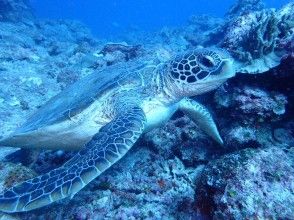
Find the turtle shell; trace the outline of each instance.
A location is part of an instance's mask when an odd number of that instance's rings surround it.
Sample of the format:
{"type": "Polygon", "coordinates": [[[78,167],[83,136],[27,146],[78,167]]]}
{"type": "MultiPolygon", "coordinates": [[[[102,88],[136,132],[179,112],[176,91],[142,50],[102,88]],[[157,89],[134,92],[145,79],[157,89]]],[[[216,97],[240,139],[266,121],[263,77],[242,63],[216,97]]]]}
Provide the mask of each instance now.
{"type": "Polygon", "coordinates": [[[51,99],[26,121],[21,127],[16,130],[14,134],[18,134],[31,132],[38,129],[43,128],[47,126],[56,124],[69,119],[69,114],[71,118],[72,117],[80,113],[89,106],[95,101],[111,90],[120,88],[118,81],[129,78],[130,73],[140,69],[140,68],[133,63],[133,65],[130,65],[131,62],[128,62],[128,69],[125,63],[115,65],[98,72],[95,72],[83,78],[72,85],[68,87],[51,99]]]}

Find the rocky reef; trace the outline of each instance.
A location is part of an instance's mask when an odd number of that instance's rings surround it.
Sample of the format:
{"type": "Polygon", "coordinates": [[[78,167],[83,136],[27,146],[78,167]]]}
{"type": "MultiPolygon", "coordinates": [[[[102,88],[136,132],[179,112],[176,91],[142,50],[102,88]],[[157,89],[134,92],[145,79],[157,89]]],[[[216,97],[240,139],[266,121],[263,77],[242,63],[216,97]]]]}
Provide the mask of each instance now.
{"type": "Polygon", "coordinates": [[[293,173],[293,151],[283,150],[279,148],[267,148],[255,150],[249,149],[240,151],[237,153],[229,154],[209,163],[204,170],[197,186],[196,191],[196,202],[201,212],[210,216],[214,219],[292,219],[294,210],[294,199],[293,188],[294,176],[290,174],[293,173]]]}
{"type": "Polygon", "coordinates": [[[264,8],[264,2],[261,0],[237,0],[231,7],[227,13],[226,14],[227,17],[231,19],[235,17],[242,16],[242,15],[254,12],[263,10],[264,8]]]}
{"type": "MultiPolygon", "coordinates": [[[[73,199],[63,200],[49,206],[31,212],[8,215],[0,212],[0,219],[172,219],[294,219],[294,104],[294,23],[294,4],[290,3],[279,10],[266,9],[260,0],[238,0],[224,18],[217,18],[206,15],[192,17],[185,27],[179,28],[168,27],[154,33],[135,32],[121,37],[121,41],[115,43],[95,38],[87,28],[79,22],[66,20],[40,20],[34,17],[27,1],[4,0],[0,2],[0,137],[8,135],[49,99],[68,86],[85,76],[121,62],[134,61],[155,64],[169,60],[175,53],[203,46],[217,46],[228,50],[237,61],[240,74],[215,91],[195,98],[209,108],[217,122],[221,135],[224,139],[224,145],[220,146],[200,130],[198,126],[180,112],[176,113],[168,123],[145,134],[124,158],[77,194],[73,199]],[[246,74],[259,72],[263,74],[246,74]]],[[[0,190],[26,179],[58,167],[73,156],[75,152],[53,151],[42,151],[32,167],[27,167],[23,164],[7,162],[4,157],[16,150],[2,146],[0,153],[0,190]]]]}
{"type": "Polygon", "coordinates": [[[239,16],[236,16],[229,20],[224,26],[226,30],[224,36],[219,45],[227,50],[237,59],[248,64],[239,71],[242,72],[252,73],[259,72],[264,72],[270,69],[280,63],[281,53],[285,53],[286,48],[283,46],[285,41],[289,42],[293,33],[293,16],[294,6],[292,2],[280,10],[278,11],[271,9],[264,9],[259,11],[247,9],[248,11],[239,16]]]}
{"type": "Polygon", "coordinates": [[[26,0],[1,0],[0,3],[0,21],[2,22],[11,21],[15,22],[24,21],[29,21],[33,20],[34,16],[33,15],[32,10],[28,1],[26,0]]]}

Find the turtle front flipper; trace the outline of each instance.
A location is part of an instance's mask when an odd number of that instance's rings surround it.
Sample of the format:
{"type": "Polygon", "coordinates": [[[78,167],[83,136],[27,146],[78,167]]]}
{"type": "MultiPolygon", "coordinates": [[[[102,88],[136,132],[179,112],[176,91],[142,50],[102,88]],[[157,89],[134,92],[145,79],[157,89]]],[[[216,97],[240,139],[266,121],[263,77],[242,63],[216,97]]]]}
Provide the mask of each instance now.
{"type": "Polygon", "coordinates": [[[204,106],[197,102],[191,99],[185,98],[180,103],[179,109],[182,111],[189,117],[197,124],[199,125],[202,130],[203,130],[216,141],[220,144],[223,144],[223,141],[220,135],[216,125],[211,115],[207,109],[204,106]]]}
{"type": "Polygon", "coordinates": [[[71,198],[84,187],[103,172],[125,155],[128,150],[132,147],[144,130],[146,119],[144,113],[140,108],[133,107],[126,111],[108,124],[101,128],[99,132],[93,137],[91,141],[87,143],[81,151],[60,168],[55,169],[48,173],[26,181],[7,190],[0,195],[0,211],[9,212],[20,212],[32,210],[47,205],[56,201],[67,197],[71,198]]]}

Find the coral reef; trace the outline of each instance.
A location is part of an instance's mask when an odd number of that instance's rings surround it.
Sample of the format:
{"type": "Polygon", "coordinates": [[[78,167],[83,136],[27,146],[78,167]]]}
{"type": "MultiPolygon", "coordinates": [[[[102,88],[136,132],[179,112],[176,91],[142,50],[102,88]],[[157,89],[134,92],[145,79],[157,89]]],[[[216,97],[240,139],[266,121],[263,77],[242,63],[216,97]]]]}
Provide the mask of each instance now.
{"type": "Polygon", "coordinates": [[[278,120],[279,116],[283,115],[286,111],[287,97],[280,93],[272,91],[269,93],[268,91],[257,88],[245,86],[245,87],[234,88],[232,89],[224,95],[224,91],[220,90],[219,89],[215,95],[216,103],[224,108],[234,108],[234,115],[230,115],[233,117],[248,123],[249,120],[254,118],[258,122],[263,122],[266,120],[275,121],[273,120],[278,120]]]}
{"type": "Polygon", "coordinates": [[[0,3],[0,21],[11,21],[15,22],[24,21],[28,22],[34,19],[33,14],[31,10],[31,8],[28,1],[26,0],[1,0],[0,3]]]}
{"type": "Polygon", "coordinates": [[[75,81],[79,78],[94,71],[91,66],[80,65],[84,57],[96,51],[95,40],[91,38],[88,30],[79,23],[66,21],[60,22],[49,22],[45,21],[30,25],[22,23],[15,24],[11,22],[0,22],[1,37],[0,48],[0,60],[1,64],[0,85],[0,109],[1,115],[0,117],[1,131],[0,135],[9,134],[19,124],[23,123],[27,116],[37,109],[41,105],[54,95],[58,93],[63,87],[75,81]],[[10,86],[6,86],[10,82],[14,83],[10,86]]]}
{"type": "Polygon", "coordinates": [[[8,188],[16,184],[28,179],[32,178],[36,176],[36,173],[32,170],[19,164],[9,163],[0,162],[0,168],[1,172],[0,181],[0,191],[3,191],[3,189],[8,188]]]}
{"type": "Polygon", "coordinates": [[[155,152],[161,155],[166,159],[171,159],[176,155],[183,162],[185,166],[190,167],[194,167],[202,164],[206,164],[211,157],[216,148],[218,148],[216,143],[211,140],[201,131],[197,125],[193,123],[190,119],[184,116],[175,118],[169,121],[164,127],[155,129],[146,134],[144,138],[145,143],[143,142],[142,144],[146,145],[155,152]]]}
{"type": "Polygon", "coordinates": [[[291,135],[291,121],[293,121],[293,91],[290,89],[293,84],[293,71],[289,70],[290,64],[285,65],[261,75],[239,75],[229,82],[229,84],[226,88],[217,90],[213,98],[216,105],[215,112],[225,119],[219,119],[220,123],[220,127],[224,128],[222,131],[228,149],[256,148],[264,146],[274,146],[282,144],[282,146],[290,146],[290,141],[286,141],[277,143],[273,135],[276,128],[280,128],[285,131],[289,130],[291,135]],[[286,70],[287,74],[279,74],[286,70]],[[228,122],[227,117],[231,118],[228,122]]]}
{"type": "Polygon", "coordinates": [[[222,46],[227,49],[236,57],[240,60],[251,61],[273,52],[275,45],[275,40],[279,33],[277,27],[278,20],[276,18],[276,13],[272,10],[264,10],[262,11],[254,12],[244,15],[237,17],[230,26],[227,33],[224,38],[222,46]]]}
{"type": "Polygon", "coordinates": [[[210,45],[218,41],[219,46],[227,50],[240,62],[239,72],[252,73],[262,73],[276,66],[280,63],[280,59],[286,54],[290,43],[293,37],[293,12],[294,4],[290,3],[284,7],[279,11],[272,9],[268,9],[258,10],[263,7],[259,3],[255,4],[251,4],[252,1],[239,1],[236,6],[232,8],[225,22],[218,28],[211,32],[206,42],[203,43],[206,45],[210,45]]]}
{"type": "Polygon", "coordinates": [[[288,36],[293,36],[294,26],[293,20],[294,18],[294,11],[293,13],[294,7],[294,3],[290,3],[286,5],[279,11],[278,12],[277,16],[279,21],[279,25],[278,23],[280,33],[279,38],[284,38],[288,36]]]}
{"type": "Polygon", "coordinates": [[[103,55],[107,61],[107,64],[110,65],[114,64],[114,62],[119,62],[121,56],[123,58],[122,61],[127,61],[131,59],[133,59],[139,56],[140,55],[141,45],[139,45],[131,46],[124,43],[119,43],[113,44],[115,43],[108,43],[110,44],[106,44],[103,48],[103,49],[98,53],[103,55]]]}
{"type": "MultiPolygon", "coordinates": [[[[0,214],[0,219],[177,219],[216,219],[271,218],[290,219],[294,218],[293,201],[294,123],[293,119],[294,105],[294,54],[294,3],[290,3],[278,11],[263,8],[260,0],[239,0],[227,14],[225,19],[215,18],[207,15],[191,17],[187,25],[181,28],[166,27],[156,33],[145,33],[138,30],[123,36],[121,40],[128,43],[113,43],[93,37],[88,29],[80,22],[65,20],[50,20],[40,21],[34,18],[26,1],[5,0],[0,2],[0,137],[7,135],[22,123],[43,104],[67,86],[87,75],[119,62],[142,62],[154,65],[169,60],[175,53],[198,47],[216,45],[228,50],[240,64],[239,70],[243,72],[265,72],[258,75],[240,74],[216,91],[196,99],[210,108],[213,113],[224,141],[224,146],[220,146],[208,137],[189,119],[178,112],[165,125],[146,134],[123,159],[77,194],[73,199],[59,202],[32,212],[10,215],[0,214]],[[279,63],[282,57],[282,62],[278,67],[266,71],[279,63]]],[[[42,151],[36,163],[29,169],[22,165],[5,162],[0,162],[0,191],[4,188],[23,180],[58,167],[76,153],[60,151],[42,151]]],[[[11,148],[1,148],[0,159],[12,152],[11,148]]]]}
{"type": "Polygon", "coordinates": [[[246,14],[256,11],[262,11],[260,10],[264,9],[264,4],[262,0],[237,0],[236,2],[229,10],[226,14],[226,15],[229,19],[233,19],[231,18],[236,17],[246,14]]]}
{"type": "Polygon", "coordinates": [[[230,154],[212,162],[204,169],[202,176],[196,189],[196,202],[199,210],[214,219],[249,219],[253,218],[260,219],[290,219],[294,218],[294,196],[293,189],[294,175],[288,175],[294,172],[293,167],[293,147],[288,150],[284,151],[278,148],[270,148],[259,150],[244,150],[234,154],[230,154]]]}
{"type": "Polygon", "coordinates": [[[198,215],[193,211],[194,183],[195,179],[203,168],[203,165],[195,169],[187,169],[177,157],[167,160],[157,154],[142,146],[138,146],[130,150],[132,151],[110,170],[106,172],[71,200],[63,201],[62,205],[54,204],[50,207],[46,207],[27,214],[20,214],[19,218],[34,219],[38,218],[49,219],[54,219],[58,218],[65,219],[170,219],[187,218],[198,215]]]}
{"type": "Polygon", "coordinates": [[[189,25],[183,30],[184,34],[184,39],[192,46],[194,46],[203,45],[204,43],[214,30],[224,23],[223,19],[218,18],[209,16],[207,15],[202,15],[200,16],[192,16],[189,20],[189,25]]]}

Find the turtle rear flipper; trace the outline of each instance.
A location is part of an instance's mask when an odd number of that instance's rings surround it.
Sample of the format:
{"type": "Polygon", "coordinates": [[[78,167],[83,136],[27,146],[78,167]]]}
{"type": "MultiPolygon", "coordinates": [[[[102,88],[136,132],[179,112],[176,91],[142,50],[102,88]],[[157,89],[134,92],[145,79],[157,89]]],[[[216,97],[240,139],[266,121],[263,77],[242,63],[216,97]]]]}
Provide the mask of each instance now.
{"type": "Polygon", "coordinates": [[[20,212],[32,210],[52,203],[58,200],[68,197],[72,197],[90,182],[98,176],[125,155],[130,148],[137,140],[143,132],[146,120],[143,111],[139,108],[133,107],[119,116],[108,124],[101,128],[99,132],[93,137],[91,141],[87,143],[81,151],[60,168],[55,169],[48,173],[26,181],[7,190],[0,195],[0,211],[9,212],[20,212]]]}

